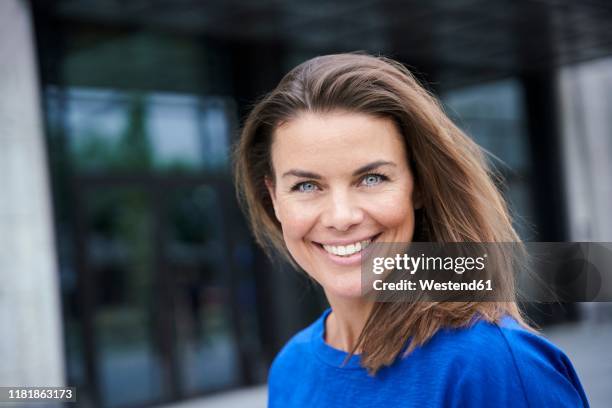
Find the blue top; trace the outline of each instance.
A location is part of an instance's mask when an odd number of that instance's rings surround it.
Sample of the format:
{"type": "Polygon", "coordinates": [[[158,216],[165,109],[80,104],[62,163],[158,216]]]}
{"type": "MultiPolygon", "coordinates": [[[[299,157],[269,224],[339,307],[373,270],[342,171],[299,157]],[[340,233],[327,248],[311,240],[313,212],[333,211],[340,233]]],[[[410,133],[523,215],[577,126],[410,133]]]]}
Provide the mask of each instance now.
{"type": "Polygon", "coordinates": [[[567,356],[550,342],[521,328],[513,318],[506,316],[499,325],[481,321],[469,328],[441,330],[428,342],[404,358],[398,358],[392,366],[383,368],[372,378],[360,364],[360,357],[356,355],[351,357],[346,365],[342,366],[347,354],[324,343],[324,323],[331,310],[327,309],[317,321],[293,337],[275,358],[269,374],[269,407],[351,407],[551,407],[588,407],[588,401],[575,371],[567,356]]]}

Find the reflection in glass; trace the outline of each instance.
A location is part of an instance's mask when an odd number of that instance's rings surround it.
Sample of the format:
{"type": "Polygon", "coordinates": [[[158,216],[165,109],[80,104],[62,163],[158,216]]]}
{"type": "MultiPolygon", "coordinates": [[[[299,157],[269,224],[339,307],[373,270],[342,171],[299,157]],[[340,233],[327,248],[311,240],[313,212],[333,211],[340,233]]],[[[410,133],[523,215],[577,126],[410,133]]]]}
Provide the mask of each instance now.
{"type": "MultiPolygon", "coordinates": [[[[76,168],[87,172],[122,171],[195,171],[223,169],[228,163],[230,132],[234,125],[233,106],[227,99],[215,97],[197,97],[193,95],[155,92],[150,93],[117,91],[89,88],[72,88],[64,93],[66,112],[66,129],[70,147],[69,152],[76,168]]],[[[54,92],[50,90],[49,94],[53,96],[54,92]]]]}
{"type": "Polygon", "coordinates": [[[507,189],[505,193],[514,216],[515,225],[521,237],[528,240],[533,237],[533,208],[526,181],[531,171],[526,120],[523,110],[524,100],[521,87],[517,81],[511,79],[485,84],[481,84],[453,90],[443,94],[442,99],[450,115],[462,129],[490,154],[490,164],[504,176],[507,189]]]}
{"type": "Polygon", "coordinates": [[[168,210],[170,224],[166,252],[166,262],[176,288],[176,323],[178,351],[183,382],[182,389],[186,394],[190,394],[228,387],[239,383],[238,349],[231,324],[231,268],[223,223],[222,204],[216,191],[211,185],[201,185],[189,188],[178,189],[171,195],[168,210]]]}
{"type": "Polygon", "coordinates": [[[104,191],[94,190],[87,202],[86,222],[89,232],[87,254],[92,273],[95,300],[94,315],[94,328],[97,347],[98,374],[100,381],[100,393],[106,406],[114,407],[128,404],[141,403],[159,399],[162,392],[161,370],[158,353],[153,342],[153,329],[154,325],[152,289],[154,278],[151,239],[152,219],[146,194],[132,190],[113,189],[104,191]]]}

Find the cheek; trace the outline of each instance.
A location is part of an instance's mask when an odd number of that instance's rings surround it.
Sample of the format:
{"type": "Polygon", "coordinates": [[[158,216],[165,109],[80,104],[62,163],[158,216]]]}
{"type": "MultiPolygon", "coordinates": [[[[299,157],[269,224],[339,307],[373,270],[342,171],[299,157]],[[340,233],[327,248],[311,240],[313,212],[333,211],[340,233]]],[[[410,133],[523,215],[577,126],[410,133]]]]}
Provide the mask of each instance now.
{"type": "Polygon", "coordinates": [[[376,215],[377,221],[389,228],[403,225],[414,224],[414,208],[411,199],[411,190],[400,190],[398,191],[391,191],[380,197],[375,206],[371,209],[371,213],[376,215]]]}
{"type": "Polygon", "coordinates": [[[281,219],[281,223],[283,230],[283,234],[286,240],[299,239],[303,237],[312,229],[316,222],[317,218],[316,212],[312,205],[306,205],[302,203],[286,201],[287,202],[279,203],[279,215],[281,219]]]}
{"type": "Polygon", "coordinates": [[[389,212],[387,216],[387,224],[391,227],[396,226],[398,227],[413,226],[414,222],[414,215],[412,211],[406,212],[400,211],[396,208],[394,213],[389,212]]]}
{"type": "Polygon", "coordinates": [[[372,206],[370,210],[371,215],[386,231],[383,239],[389,242],[411,242],[413,238],[415,225],[414,216],[414,209],[412,204],[410,191],[402,190],[404,191],[393,191],[381,196],[376,205],[372,206]]]}

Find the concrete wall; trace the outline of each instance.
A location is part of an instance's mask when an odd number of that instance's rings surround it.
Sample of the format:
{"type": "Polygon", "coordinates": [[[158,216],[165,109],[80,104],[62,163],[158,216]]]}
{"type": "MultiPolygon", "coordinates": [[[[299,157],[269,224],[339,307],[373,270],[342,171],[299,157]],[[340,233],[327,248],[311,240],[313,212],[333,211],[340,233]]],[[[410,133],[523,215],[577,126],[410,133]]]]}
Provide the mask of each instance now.
{"type": "MultiPolygon", "coordinates": [[[[567,182],[570,236],[572,241],[585,241],[608,242],[612,241],[612,216],[611,210],[612,195],[612,57],[566,66],[561,70],[559,78],[561,94],[561,114],[564,148],[565,178],[567,182]]],[[[584,318],[598,322],[605,321],[610,322],[612,318],[612,302],[604,303],[585,302],[580,304],[584,318]]],[[[601,291],[599,296],[609,299],[612,294],[601,291]]],[[[612,273],[610,270],[601,273],[612,273]]]]}
{"type": "Polygon", "coordinates": [[[568,66],[561,70],[560,81],[562,100],[562,118],[567,187],[570,213],[570,229],[572,241],[612,241],[612,215],[610,211],[612,196],[612,57],[568,66]]]}
{"type": "Polygon", "coordinates": [[[0,325],[0,386],[64,386],[64,364],[58,274],[53,235],[49,185],[40,104],[31,16],[28,2],[24,0],[0,0],[0,325]]]}

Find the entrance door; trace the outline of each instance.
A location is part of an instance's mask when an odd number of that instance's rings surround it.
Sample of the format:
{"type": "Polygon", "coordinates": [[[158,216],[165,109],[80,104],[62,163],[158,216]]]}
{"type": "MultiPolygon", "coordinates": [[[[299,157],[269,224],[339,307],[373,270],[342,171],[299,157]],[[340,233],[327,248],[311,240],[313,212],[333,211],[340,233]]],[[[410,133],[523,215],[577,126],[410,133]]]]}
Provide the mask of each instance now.
{"type": "Polygon", "coordinates": [[[77,187],[80,211],[77,217],[83,233],[81,245],[81,300],[84,311],[86,343],[91,345],[92,354],[87,352],[95,396],[103,407],[141,406],[157,402],[170,401],[244,384],[245,350],[240,348],[237,308],[241,298],[238,288],[239,280],[233,279],[235,270],[230,235],[232,229],[225,213],[227,206],[227,190],[219,180],[193,180],[182,178],[146,176],[127,179],[92,177],[81,180],[77,187]]]}

